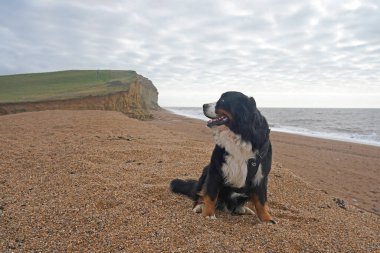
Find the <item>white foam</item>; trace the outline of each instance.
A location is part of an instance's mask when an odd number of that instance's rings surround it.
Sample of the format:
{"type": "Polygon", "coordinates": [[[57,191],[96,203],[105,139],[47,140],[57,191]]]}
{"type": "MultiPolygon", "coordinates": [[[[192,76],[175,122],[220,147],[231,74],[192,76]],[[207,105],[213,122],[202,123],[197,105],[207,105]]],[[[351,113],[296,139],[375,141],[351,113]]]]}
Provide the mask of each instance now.
{"type": "Polygon", "coordinates": [[[375,135],[368,135],[337,133],[330,133],[314,131],[306,129],[301,128],[289,127],[285,127],[277,128],[279,127],[274,127],[270,129],[273,131],[293,134],[324,139],[342,141],[346,142],[362,144],[374,146],[379,146],[380,148],[380,142],[377,141],[372,139],[373,138],[377,136],[375,135]]]}

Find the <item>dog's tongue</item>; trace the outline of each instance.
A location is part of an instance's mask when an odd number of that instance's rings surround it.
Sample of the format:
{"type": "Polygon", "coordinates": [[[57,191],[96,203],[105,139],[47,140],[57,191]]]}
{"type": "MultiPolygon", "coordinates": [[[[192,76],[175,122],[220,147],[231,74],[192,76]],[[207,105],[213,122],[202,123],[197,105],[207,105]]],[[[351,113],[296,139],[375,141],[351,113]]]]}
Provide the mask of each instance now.
{"type": "Polygon", "coordinates": [[[219,116],[221,117],[218,117],[207,122],[207,126],[211,128],[211,127],[216,126],[222,125],[226,123],[228,119],[228,118],[224,116],[219,116]]]}

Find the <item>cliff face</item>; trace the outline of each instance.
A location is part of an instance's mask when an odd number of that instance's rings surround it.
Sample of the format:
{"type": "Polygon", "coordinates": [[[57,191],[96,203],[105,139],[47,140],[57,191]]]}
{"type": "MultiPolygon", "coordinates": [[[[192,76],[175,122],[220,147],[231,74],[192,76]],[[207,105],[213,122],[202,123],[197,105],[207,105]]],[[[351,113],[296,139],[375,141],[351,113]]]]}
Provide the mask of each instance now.
{"type": "Polygon", "coordinates": [[[110,110],[123,112],[130,117],[141,119],[147,119],[151,118],[150,110],[155,110],[159,109],[158,102],[158,92],[156,88],[150,80],[138,74],[135,82],[128,84],[119,83],[119,85],[128,85],[128,90],[100,96],[89,96],[81,98],[68,99],[64,100],[54,100],[34,102],[8,103],[0,104],[0,115],[24,112],[32,111],[51,110],[110,110]]]}

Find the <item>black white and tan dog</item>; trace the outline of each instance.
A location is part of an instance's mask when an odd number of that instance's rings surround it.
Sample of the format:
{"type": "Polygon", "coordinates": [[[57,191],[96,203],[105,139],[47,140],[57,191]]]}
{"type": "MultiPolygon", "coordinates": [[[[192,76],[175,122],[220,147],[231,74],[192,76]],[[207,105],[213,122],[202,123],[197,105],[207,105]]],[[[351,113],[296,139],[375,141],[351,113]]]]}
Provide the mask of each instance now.
{"type": "Polygon", "coordinates": [[[254,207],[258,216],[261,221],[275,223],[269,212],[267,202],[267,195],[268,175],[271,169],[272,149],[269,137],[270,130],[267,121],[257,108],[255,100],[239,92],[225,92],[216,103],[202,105],[204,113],[210,120],[206,125],[213,130],[214,138],[216,144],[212,154],[210,163],[204,168],[199,180],[188,180],[174,179],[171,183],[171,190],[175,193],[186,195],[194,201],[193,211],[200,213],[205,217],[215,219],[215,210],[218,209],[230,212],[234,214],[255,214],[252,210],[245,205],[248,201],[254,207]]]}

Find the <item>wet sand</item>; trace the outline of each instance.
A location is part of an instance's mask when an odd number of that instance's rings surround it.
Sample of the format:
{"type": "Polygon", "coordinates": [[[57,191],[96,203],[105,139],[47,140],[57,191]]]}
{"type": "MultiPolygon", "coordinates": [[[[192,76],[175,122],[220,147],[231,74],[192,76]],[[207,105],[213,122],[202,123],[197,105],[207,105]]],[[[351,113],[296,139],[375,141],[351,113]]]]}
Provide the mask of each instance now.
{"type": "Polygon", "coordinates": [[[74,251],[89,252],[281,252],[376,252],[380,250],[380,220],[378,215],[362,210],[366,209],[378,213],[379,177],[375,170],[379,168],[379,148],[276,133],[272,134],[274,150],[274,162],[269,181],[269,207],[278,224],[274,225],[260,223],[256,216],[235,216],[217,211],[217,220],[211,221],[191,212],[191,201],[170,192],[168,186],[173,178],[196,178],[209,160],[213,147],[211,132],[205,127],[203,122],[162,112],[155,113],[153,121],[137,121],[117,112],[95,111],[43,111],[0,116],[0,252],[49,252],[74,251]],[[352,198],[356,199],[357,208],[351,204],[352,198]]]}

